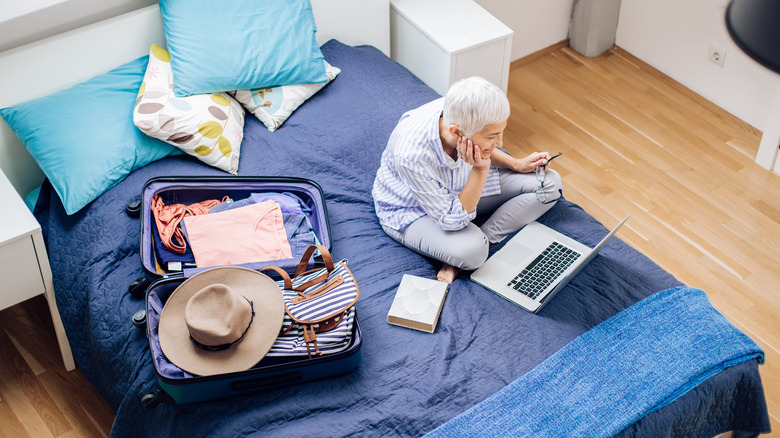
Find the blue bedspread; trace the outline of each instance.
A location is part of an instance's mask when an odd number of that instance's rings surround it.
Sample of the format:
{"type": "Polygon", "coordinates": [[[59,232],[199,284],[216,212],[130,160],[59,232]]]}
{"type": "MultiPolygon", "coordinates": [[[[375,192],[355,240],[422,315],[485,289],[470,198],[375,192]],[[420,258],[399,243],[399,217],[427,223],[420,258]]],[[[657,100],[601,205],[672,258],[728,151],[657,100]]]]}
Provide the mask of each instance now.
{"type": "MultiPolygon", "coordinates": [[[[76,215],[67,216],[49,187],[45,184],[35,213],[44,227],[54,278],[57,300],[78,366],[116,412],[113,437],[272,436],[418,436],[430,431],[502,389],[587,330],[634,303],[658,291],[680,285],[676,279],[619,239],[612,239],[596,259],[538,314],[531,314],[468,280],[464,273],[451,285],[436,332],[429,334],[386,324],[386,316],[401,277],[406,273],[431,277],[436,273],[431,262],[396,243],[384,234],[375,216],[370,191],[385,142],[402,112],[438,97],[436,93],[373,47],[349,47],[333,40],[322,47],[327,61],[343,70],[340,76],[297,110],[280,129],[272,133],[251,116],[247,116],[239,175],[285,175],[311,178],[323,187],[330,217],[333,258],[347,258],[362,291],[357,307],[363,331],[362,360],[357,370],[345,376],[227,400],[184,405],[163,404],[150,411],[142,408],[140,397],[158,387],[145,334],[131,325],[131,315],[143,307],[143,301],[127,293],[129,283],[144,274],[139,253],[139,222],[123,213],[127,202],[140,198],[144,182],[158,175],[227,175],[188,156],[170,157],[139,169],[76,215]]],[[[734,429],[752,432],[768,430],[768,418],[756,361],[750,361],[717,374],[675,402],[623,430],[622,436],[706,435],[734,429]]],[[[578,206],[563,199],[539,221],[589,245],[595,245],[608,230],[578,206]]]]}
{"type": "Polygon", "coordinates": [[[763,361],[764,353],[756,343],[726,320],[711,304],[702,290],[685,287],[676,287],[651,295],[587,331],[527,373],[484,401],[429,433],[425,438],[465,436],[517,437],[611,437],[644,416],[665,406],[724,369],[751,359],[763,361]]]}

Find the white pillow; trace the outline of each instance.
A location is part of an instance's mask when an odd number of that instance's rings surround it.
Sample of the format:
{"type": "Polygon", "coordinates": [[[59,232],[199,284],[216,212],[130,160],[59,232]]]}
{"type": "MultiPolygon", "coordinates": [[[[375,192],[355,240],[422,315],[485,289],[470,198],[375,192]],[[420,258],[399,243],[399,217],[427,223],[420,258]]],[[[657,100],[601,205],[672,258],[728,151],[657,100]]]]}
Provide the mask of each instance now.
{"type": "Polygon", "coordinates": [[[282,125],[287,119],[301,104],[320,90],[337,76],[342,71],[323,60],[326,68],[327,82],[293,85],[288,85],[250,90],[239,90],[231,93],[246,109],[257,117],[270,131],[274,131],[282,125]]]}
{"type": "Polygon", "coordinates": [[[152,45],[145,76],[140,88],[134,109],[133,122],[143,133],[173,145],[208,164],[233,174],[238,170],[241,143],[243,139],[244,111],[240,104],[225,93],[200,94],[180,98],[175,96],[173,90],[173,78],[169,53],[157,45],[152,45]]]}

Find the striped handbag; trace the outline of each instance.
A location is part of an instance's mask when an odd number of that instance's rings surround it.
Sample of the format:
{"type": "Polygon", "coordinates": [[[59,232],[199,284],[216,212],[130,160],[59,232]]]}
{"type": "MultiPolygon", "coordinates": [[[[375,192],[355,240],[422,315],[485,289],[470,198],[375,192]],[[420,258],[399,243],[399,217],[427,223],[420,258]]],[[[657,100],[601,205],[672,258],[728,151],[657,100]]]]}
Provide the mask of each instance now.
{"type": "Polygon", "coordinates": [[[311,245],[304,253],[292,279],[282,270],[273,269],[283,278],[277,282],[282,290],[285,304],[285,313],[281,332],[266,356],[305,356],[333,354],[347,349],[352,341],[355,313],[355,304],[359,296],[359,289],[345,259],[335,264],[327,248],[320,245],[311,245]],[[319,251],[326,267],[306,271],[309,260],[317,249],[319,251]]]}

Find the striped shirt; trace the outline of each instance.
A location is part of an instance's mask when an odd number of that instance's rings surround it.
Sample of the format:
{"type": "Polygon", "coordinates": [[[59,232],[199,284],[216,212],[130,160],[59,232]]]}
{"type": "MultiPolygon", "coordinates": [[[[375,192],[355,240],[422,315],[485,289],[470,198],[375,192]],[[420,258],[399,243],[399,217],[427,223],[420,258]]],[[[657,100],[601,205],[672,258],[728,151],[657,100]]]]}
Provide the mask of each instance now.
{"type": "MultiPolygon", "coordinates": [[[[454,160],[444,151],[439,132],[439,121],[443,107],[443,97],[403,114],[389,139],[386,148],[382,155],[380,167],[375,178],[372,194],[377,215],[382,225],[400,231],[419,218],[426,215],[432,218],[446,231],[453,231],[465,228],[476,215],[476,211],[469,213],[463,209],[458,196],[465,185],[472,167],[462,159],[454,160]]],[[[491,165],[481,197],[500,194],[498,169],[491,165]]]]}

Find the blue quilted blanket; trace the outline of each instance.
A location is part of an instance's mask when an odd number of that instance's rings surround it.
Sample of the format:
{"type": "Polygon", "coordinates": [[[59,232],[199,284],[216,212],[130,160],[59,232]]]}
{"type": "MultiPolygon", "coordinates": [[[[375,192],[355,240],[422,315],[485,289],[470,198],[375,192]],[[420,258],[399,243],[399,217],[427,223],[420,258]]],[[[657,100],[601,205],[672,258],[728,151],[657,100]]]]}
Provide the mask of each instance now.
{"type": "MultiPolygon", "coordinates": [[[[142,395],[159,388],[145,332],[132,326],[131,317],[145,302],[128,294],[128,284],[144,275],[139,253],[139,221],[124,214],[126,203],[140,198],[144,182],[158,175],[227,175],[188,156],[168,157],[137,170],[77,214],[66,216],[58,197],[45,185],[35,212],[44,229],[54,277],[57,301],[78,366],[116,413],[112,437],[231,437],[257,435],[292,437],[315,436],[421,436],[504,388],[587,330],[638,301],[664,289],[682,285],[675,278],[619,239],[612,239],[599,255],[538,314],[529,313],[461,276],[451,285],[436,332],[429,334],[387,324],[386,316],[403,273],[433,278],[436,270],[431,261],[399,245],[383,233],[374,212],[370,191],[387,138],[403,112],[439,97],[436,93],[402,67],[372,47],[350,47],[333,40],[322,47],[326,59],[343,72],[292,114],[282,127],[271,133],[254,116],[247,116],[238,175],[282,175],[309,178],[320,184],[326,197],[334,259],[347,258],[362,293],[356,306],[363,331],[362,359],[357,369],[348,375],[225,400],[180,405],[164,404],[147,411],[140,402],[142,395]]],[[[673,403],[628,426],[622,436],[713,435],[732,428],[753,433],[768,430],[768,418],[756,360],[732,367],[710,378],[673,403]]],[[[608,232],[605,227],[575,204],[563,199],[539,221],[591,247],[608,232]]]]}
{"type": "Polygon", "coordinates": [[[497,393],[431,432],[426,437],[482,436],[585,437],[611,437],[646,415],[667,405],[712,376],[731,366],[753,359],[763,362],[763,351],[748,337],[737,329],[712,307],[703,290],[679,287],[663,291],[642,300],[584,333],[529,372],[497,393]]]}

